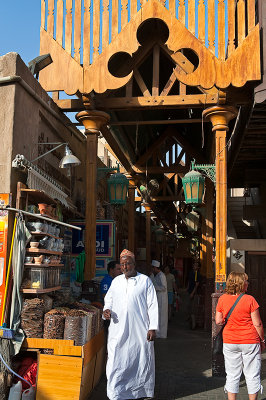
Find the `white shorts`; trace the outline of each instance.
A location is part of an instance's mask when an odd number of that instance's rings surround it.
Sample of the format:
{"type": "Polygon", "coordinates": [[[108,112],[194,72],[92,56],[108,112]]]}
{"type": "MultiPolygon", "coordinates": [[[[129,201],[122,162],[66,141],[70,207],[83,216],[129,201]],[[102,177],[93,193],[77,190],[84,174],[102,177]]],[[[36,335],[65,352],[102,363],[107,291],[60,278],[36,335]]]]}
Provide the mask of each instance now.
{"type": "Polygon", "coordinates": [[[232,393],[239,393],[239,385],[240,379],[242,372],[244,373],[248,390],[248,394],[254,394],[258,392],[262,389],[261,384],[260,378],[261,360],[261,353],[260,344],[231,344],[223,343],[223,351],[225,362],[226,380],[225,391],[232,393]]]}

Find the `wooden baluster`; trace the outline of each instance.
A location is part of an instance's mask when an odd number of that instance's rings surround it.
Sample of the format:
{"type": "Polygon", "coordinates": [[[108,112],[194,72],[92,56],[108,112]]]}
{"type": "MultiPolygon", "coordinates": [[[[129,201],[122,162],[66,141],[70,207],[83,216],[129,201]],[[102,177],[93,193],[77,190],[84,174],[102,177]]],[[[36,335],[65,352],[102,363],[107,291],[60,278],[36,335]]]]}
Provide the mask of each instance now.
{"type": "Polygon", "coordinates": [[[235,1],[231,1],[233,0],[229,1],[228,2],[228,57],[234,52],[235,48],[235,1]]]}
{"type": "Polygon", "coordinates": [[[208,46],[209,50],[214,54],[215,54],[215,1],[213,0],[208,0],[208,46]]]}
{"type": "Polygon", "coordinates": [[[75,13],[74,36],[74,58],[79,64],[80,62],[80,57],[81,37],[81,0],[75,0],[75,13]]]}
{"type": "Polygon", "coordinates": [[[169,10],[171,14],[175,17],[176,17],[176,0],[169,0],[169,10]]]}
{"type": "Polygon", "coordinates": [[[121,13],[121,31],[126,24],[127,24],[128,20],[128,12],[127,8],[128,4],[128,0],[121,0],[121,4],[122,8],[121,13]]]}
{"type": "Polygon", "coordinates": [[[115,39],[118,33],[118,0],[112,0],[112,36],[111,34],[112,42],[115,39]]]}
{"type": "Polygon", "coordinates": [[[71,56],[72,42],[72,0],[66,0],[66,5],[65,30],[65,49],[71,56]]]}
{"type": "Polygon", "coordinates": [[[45,7],[46,3],[45,0],[41,0],[41,26],[44,30],[45,28],[45,7]]]}
{"type": "Polygon", "coordinates": [[[179,0],[178,15],[178,20],[185,25],[185,0],[179,0]]]}
{"type": "Polygon", "coordinates": [[[198,5],[198,38],[205,46],[205,21],[206,23],[205,14],[205,5],[204,0],[199,0],[198,5]]]}
{"type": "Polygon", "coordinates": [[[48,12],[47,27],[47,31],[49,34],[49,35],[53,37],[54,31],[54,0],[48,0],[48,12]]]}
{"type": "Polygon", "coordinates": [[[57,8],[56,27],[56,40],[62,47],[63,37],[63,0],[57,0],[57,8]]]}
{"type": "Polygon", "coordinates": [[[84,67],[88,67],[90,63],[90,0],[84,0],[84,5],[85,9],[84,14],[84,19],[83,38],[83,63],[84,67]]]}
{"type": "Polygon", "coordinates": [[[248,0],[248,11],[247,9],[248,17],[248,33],[254,28],[255,24],[255,0],[248,0]]]}
{"type": "Polygon", "coordinates": [[[100,32],[99,34],[100,22],[100,0],[93,0],[93,61],[96,59],[99,54],[99,42],[100,36],[99,38],[100,32]]]}
{"type": "Polygon", "coordinates": [[[137,12],[137,0],[131,0],[130,2],[131,14],[130,16],[131,20],[132,20],[137,12]]]}
{"type": "Polygon", "coordinates": [[[245,0],[238,0],[237,7],[237,18],[238,18],[237,22],[238,28],[238,46],[240,46],[243,41],[245,37],[245,0]]]}
{"type": "Polygon", "coordinates": [[[218,0],[218,58],[221,60],[225,60],[225,5],[224,0],[218,0]]]}
{"type": "Polygon", "coordinates": [[[103,0],[103,4],[102,23],[102,52],[108,46],[109,42],[109,0],[103,0]]]}
{"type": "Polygon", "coordinates": [[[188,29],[194,36],[195,34],[195,0],[188,0],[188,29]]]}

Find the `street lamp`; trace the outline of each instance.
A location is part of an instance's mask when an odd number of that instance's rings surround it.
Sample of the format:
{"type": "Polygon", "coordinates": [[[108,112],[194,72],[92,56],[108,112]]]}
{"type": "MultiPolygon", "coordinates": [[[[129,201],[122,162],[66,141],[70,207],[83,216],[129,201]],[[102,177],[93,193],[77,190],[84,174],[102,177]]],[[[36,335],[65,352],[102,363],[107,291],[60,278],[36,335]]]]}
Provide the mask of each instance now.
{"type": "Polygon", "coordinates": [[[118,172],[119,173],[112,174],[108,180],[107,181],[108,189],[110,204],[119,205],[124,205],[126,204],[129,182],[125,175],[118,172]]]}
{"type": "Polygon", "coordinates": [[[191,171],[189,172],[182,178],[182,182],[184,190],[185,200],[186,204],[202,204],[205,188],[205,177],[199,172],[197,170],[203,171],[204,174],[208,177],[215,183],[215,165],[210,164],[206,164],[196,165],[194,159],[191,164],[191,171]]]}

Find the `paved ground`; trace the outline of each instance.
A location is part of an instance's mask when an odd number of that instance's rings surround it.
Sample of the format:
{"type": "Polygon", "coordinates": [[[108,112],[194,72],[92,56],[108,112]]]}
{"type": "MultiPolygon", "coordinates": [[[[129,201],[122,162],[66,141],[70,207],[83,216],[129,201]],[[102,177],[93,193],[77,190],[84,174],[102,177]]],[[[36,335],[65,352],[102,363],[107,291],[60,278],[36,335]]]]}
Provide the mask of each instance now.
{"type": "MultiPolygon", "coordinates": [[[[185,319],[185,313],[183,309],[175,315],[169,326],[167,339],[157,339],[155,343],[156,361],[156,377],[155,400],[221,400],[226,399],[223,389],[225,378],[213,378],[211,372],[210,334],[201,330],[197,330],[191,331],[185,319]]],[[[106,380],[104,376],[99,384],[95,389],[88,400],[107,400],[106,393],[106,380]]],[[[259,400],[266,400],[266,353],[264,353],[262,367],[262,383],[265,389],[265,394],[259,396],[259,400]]],[[[245,383],[242,379],[238,400],[248,400],[245,383]]]]}

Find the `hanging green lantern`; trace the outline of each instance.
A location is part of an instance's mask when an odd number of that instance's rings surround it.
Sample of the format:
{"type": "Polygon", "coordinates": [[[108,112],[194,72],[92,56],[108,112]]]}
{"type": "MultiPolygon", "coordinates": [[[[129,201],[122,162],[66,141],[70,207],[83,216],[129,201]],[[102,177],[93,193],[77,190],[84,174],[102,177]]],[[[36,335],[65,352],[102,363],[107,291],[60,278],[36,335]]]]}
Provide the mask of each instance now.
{"type": "Polygon", "coordinates": [[[185,200],[186,204],[202,204],[205,186],[205,179],[202,175],[202,174],[197,171],[193,170],[192,170],[186,174],[182,179],[183,189],[184,187],[185,200]]]}
{"type": "Polygon", "coordinates": [[[129,182],[125,175],[124,175],[120,173],[116,173],[111,175],[107,182],[108,186],[108,189],[110,204],[119,205],[124,205],[126,204],[129,182]]]}

